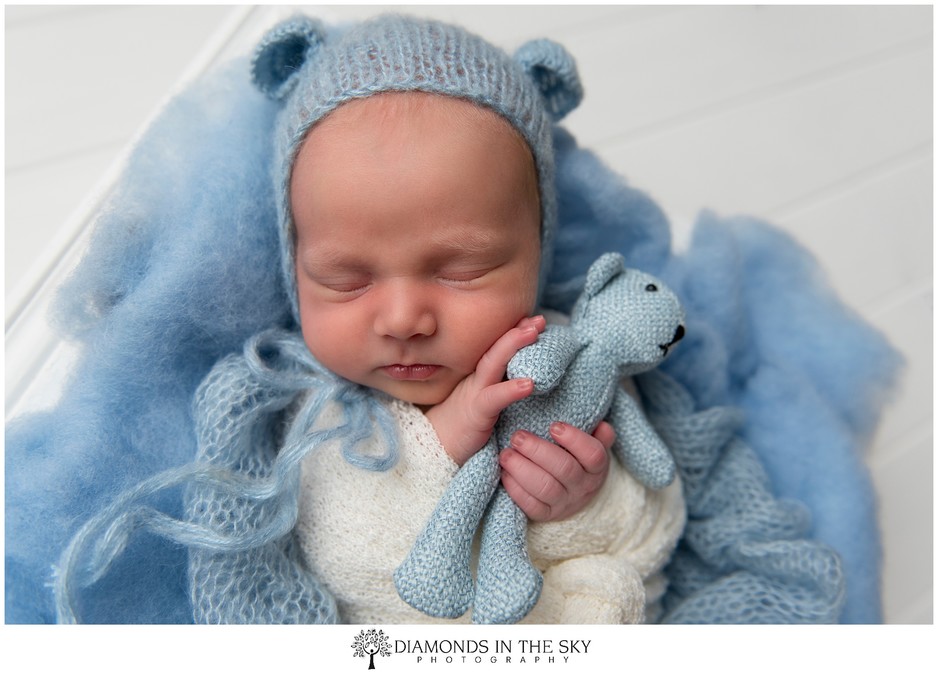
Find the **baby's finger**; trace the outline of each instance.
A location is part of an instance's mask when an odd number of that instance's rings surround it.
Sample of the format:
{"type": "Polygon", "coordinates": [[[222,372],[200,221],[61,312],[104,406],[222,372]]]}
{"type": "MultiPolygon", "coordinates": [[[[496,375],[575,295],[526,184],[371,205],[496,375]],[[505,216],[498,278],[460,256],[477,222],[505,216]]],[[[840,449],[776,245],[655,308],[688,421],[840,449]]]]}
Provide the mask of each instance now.
{"type": "MultiPolygon", "coordinates": [[[[536,465],[554,477],[567,488],[577,484],[583,477],[585,470],[581,465],[577,457],[566,449],[525,431],[519,431],[514,434],[511,440],[512,448],[536,465]]],[[[589,441],[595,444],[600,445],[596,439],[589,437],[589,441]]]]}
{"type": "Polygon", "coordinates": [[[603,447],[607,450],[611,450],[616,438],[616,434],[614,429],[607,421],[601,421],[593,433],[593,436],[602,443],[603,447]]]}
{"type": "Polygon", "coordinates": [[[541,316],[523,318],[516,326],[508,331],[495,342],[481,358],[476,368],[475,374],[483,384],[493,384],[502,380],[505,374],[508,363],[518,350],[535,342],[538,336],[546,326],[546,320],[541,316]]]}
{"type": "Polygon", "coordinates": [[[540,522],[549,520],[551,516],[551,507],[537,499],[525,490],[511,474],[503,471],[501,478],[502,484],[505,489],[514,502],[525,514],[530,520],[540,522]]]}
{"type": "MultiPolygon", "coordinates": [[[[567,489],[561,480],[542,465],[530,459],[519,450],[514,448],[507,448],[500,455],[500,464],[504,472],[510,474],[523,490],[536,499],[547,504],[557,504],[567,500],[567,489]]],[[[540,441],[549,445],[546,441],[540,441]]]]}
{"type": "Polygon", "coordinates": [[[507,406],[528,396],[533,392],[534,384],[530,378],[521,378],[516,380],[502,381],[484,388],[478,395],[475,411],[482,420],[494,420],[507,406]]]}
{"type": "Polygon", "coordinates": [[[555,422],[550,428],[551,435],[554,439],[580,466],[583,470],[592,475],[603,475],[608,468],[608,450],[615,438],[615,433],[611,426],[607,424],[601,430],[598,426],[599,437],[591,435],[571,425],[559,422],[555,422]]]}

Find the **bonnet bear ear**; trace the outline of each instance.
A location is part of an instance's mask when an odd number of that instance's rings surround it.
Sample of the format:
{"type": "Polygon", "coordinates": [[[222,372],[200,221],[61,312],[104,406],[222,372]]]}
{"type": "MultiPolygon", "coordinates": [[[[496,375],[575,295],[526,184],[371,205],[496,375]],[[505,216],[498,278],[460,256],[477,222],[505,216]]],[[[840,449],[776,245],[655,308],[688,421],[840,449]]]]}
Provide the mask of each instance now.
{"type": "Polygon", "coordinates": [[[623,256],[618,253],[606,253],[596,260],[590,267],[587,273],[587,277],[584,289],[584,293],[589,297],[593,297],[598,294],[606,284],[625,270],[625,264],[623,256]]]}
{"type": "Polygon", "coordinates": [[[253,83],[271,99],[280,100],[287,96],[296,83],[296,77],[304,64],[309,60],[325,39],[325,29],[319,21],[306,17],[295,17],[282,22],[266,33],[256,49],[251,67],[253,83]]]}
{"type": "Polygon", "coordinates": [[[548,112],[555,123],[559,121],[578,106],[583,96],[583,90],[573,57],[560,45],[548,39],[537,39],[525,43],[516,51],[514,58],[533,81],[541,94],[548,112]]]}

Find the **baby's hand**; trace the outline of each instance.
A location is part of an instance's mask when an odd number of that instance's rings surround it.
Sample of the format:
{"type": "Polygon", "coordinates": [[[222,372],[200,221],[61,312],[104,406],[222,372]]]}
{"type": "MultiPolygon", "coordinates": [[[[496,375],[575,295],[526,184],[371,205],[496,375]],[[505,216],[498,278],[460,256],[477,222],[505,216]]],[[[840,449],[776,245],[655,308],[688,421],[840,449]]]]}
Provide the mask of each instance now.
{"type": "Polygon", "coordinates": [[[460,466],[485,445],[491,436],[500,413],[507,406],[530,395],[533,390],[533,382],[527,378],[504,381],[507,364],[518,350],[535,342],[547,324],[542,315],[523,319],[494,343],[492,347],[482,356],[475,370],[460,383],[447,399],[428,410],[426,414],[447,453],[460,466]]]}
{"type": "Polygon", "coordinates": [[[518,506],[533,521],[557,521],[570,517],[586,507],[604,483],[609,469],[609,451],[615,439],[615,432],[609,423],[601,422],[592,436],[568,424],[555,423],[550,430],[556,444],[524,431],[515,432],[511,440],[513,446],[500,452],[503,486],[518,506]]]}

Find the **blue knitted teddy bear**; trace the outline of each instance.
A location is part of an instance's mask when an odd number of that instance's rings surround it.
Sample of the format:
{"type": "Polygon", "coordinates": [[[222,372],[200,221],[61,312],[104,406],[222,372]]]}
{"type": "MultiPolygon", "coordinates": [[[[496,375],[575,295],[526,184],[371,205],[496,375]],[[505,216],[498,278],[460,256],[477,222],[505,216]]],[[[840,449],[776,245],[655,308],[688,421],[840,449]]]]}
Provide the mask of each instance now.
{"type": "Polygon", "coordinates": [[[395,584],[402,600],[431,616],[456,618],[473,605],[473,623],[515,623],[528,614],[540,597],[543,575],[529,560],[526,543],[526,517],[499,484],[498,454],[516,430],[523,429],[549,439],[549,425],[558,420],[592,432],[602,419],[609,419],[618,435],[612,451],[627,470],[646,487],[659,490],[674,481],[675,466],[668,449],[644,417],[637,402],[618,385],[621,379],[656,367],[684,333],[682,307],[673,292],[653,276],[625,267],[621,254],[607,253],[595,261],[588,271],[585,288],[573,310],[569,326],[550,325],[534,344],[520,350],[508,365],[509,378],[530,377],[535,383],[534,394],[504,410],[490,440],[455,475],[410,553],[395,573],[395,584]],[[475,592],[470,567],[472,541],[481,521],[482,533],[475,592]]]}

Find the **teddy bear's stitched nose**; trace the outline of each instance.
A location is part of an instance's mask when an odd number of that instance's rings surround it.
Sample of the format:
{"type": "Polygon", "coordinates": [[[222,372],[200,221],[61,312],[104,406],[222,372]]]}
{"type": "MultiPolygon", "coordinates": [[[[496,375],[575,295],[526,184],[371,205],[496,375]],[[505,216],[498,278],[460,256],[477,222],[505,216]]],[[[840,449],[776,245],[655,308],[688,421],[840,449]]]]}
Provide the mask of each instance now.
{"type": "Polygon", "coordinates": [[[663,352],[665,356],[668,354],[669,349],[683,338],[685,334],[685,330],[683,325],[678,325],[673,336],[672,341],[667,344],[659,345],[663,352]]]}
{"type": "Polygon", "coordinates": [[[676,329],[673,339],[669,346],[673,346],[675,344],[683,338],[685,334],[685,330],[683,325],[679,325],[676,329]]]}

